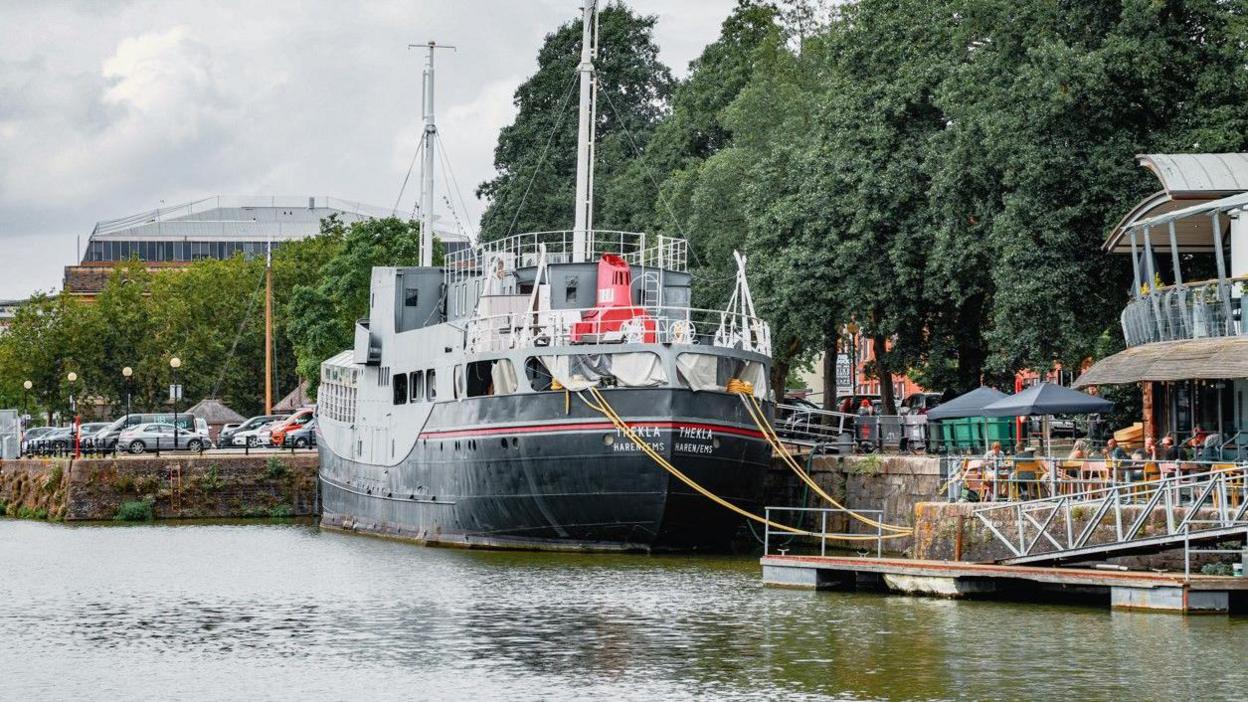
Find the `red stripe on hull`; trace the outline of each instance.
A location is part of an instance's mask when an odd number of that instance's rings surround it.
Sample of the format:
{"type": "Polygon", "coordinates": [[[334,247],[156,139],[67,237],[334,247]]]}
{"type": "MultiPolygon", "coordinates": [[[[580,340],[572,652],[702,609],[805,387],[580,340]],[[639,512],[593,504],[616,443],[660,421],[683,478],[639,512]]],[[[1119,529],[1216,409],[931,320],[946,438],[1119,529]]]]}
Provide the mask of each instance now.
{"type": "MultiPolygon", "coordinates": [[[[422,432],[419,439],[440,438],[458,438],[507,434],[557,433],[602,430],[614,430],[614,424],[605,422],[564,423],[541,425],[529,425],[479,429],[450,430],[422,432]]],[[[762,432],[732,426],[668,421],[628,422],[630,427],[652,427],[670,429],[690,428],[695,429],[704,429],[751,438],[764,439],[762,432]]]]}

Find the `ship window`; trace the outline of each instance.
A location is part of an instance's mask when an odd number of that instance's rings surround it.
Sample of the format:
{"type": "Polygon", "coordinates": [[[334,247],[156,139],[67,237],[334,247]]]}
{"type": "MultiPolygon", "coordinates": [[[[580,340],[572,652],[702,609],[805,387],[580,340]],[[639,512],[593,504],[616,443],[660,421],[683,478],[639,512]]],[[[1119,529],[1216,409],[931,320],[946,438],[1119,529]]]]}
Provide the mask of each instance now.
{"type": "Polygon", "coordinates": [[[565,302],[576,302],[578,295],[578,278],[574,276],[567,279],[565,290],[565,302]]]}
{"type": "Polygon", "coordinates": [[[418,306],[419,294],[419,288],[405,288],[404,295],[404,304],[408,307],[414,307],[418,306]]]}
{"type": "Polygon", "coordinates": [[[396,405],[406,404],[408,400],[408,378],[407,374],[401,373],[393,376],[393,404],[396,405]]]}
{"type": "Polygon", "coordinates": [[[531,387],[535,391],[542,392],[552,390],[552,375],[543,362],[537,357],[528,357],[525,362],[525,373],[531,387]]]}
{"type": "Polygon", "coordinates": [[[424,371],[415,371],[410,374],[410,397],[412,402],[420,402],[424,397],[424,371]]]}
{"type": "Polygon", "coordinates": [[[429,369],[426,373],[426,387],[427,391],[426,396],[428,401],[433,401],[437,398],[436,385],[436,371],[433,369],[429,369]]]}
{"type": "Polygon", "coordinates": [[[466,397],[473,397],[512,394],[517,390],[517,380],[512,362],[506,358],[497,360],[472,362],[467,365],[465,387],[466,397]]]}
{"type": "Polygon", "coordinates": [[[453,371],[453,399],[459,399],[462,397],[463,375],[463,365],[455,365],[453,371]]]}

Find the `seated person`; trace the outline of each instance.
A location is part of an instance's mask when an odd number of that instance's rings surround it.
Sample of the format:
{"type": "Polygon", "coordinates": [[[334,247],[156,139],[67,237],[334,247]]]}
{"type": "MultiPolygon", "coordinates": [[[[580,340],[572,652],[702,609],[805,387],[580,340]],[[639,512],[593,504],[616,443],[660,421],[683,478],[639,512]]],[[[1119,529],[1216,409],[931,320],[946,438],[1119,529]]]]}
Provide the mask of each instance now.
{"type": "Polygon", "coordinates": [[[1174,439],[1173,434],[1168,434],[1163,438],[1157,453],[1158,459],[1164,461],[1175,461],[1178,457],[1178,453],[1174,439]]]}
{"type": "Polygon", "coordinates": [[[1080,439],[1074,443],[1070,452],[1067,457],[1067,460],[1080,460],[1088,458],[1088,448],[1086,440],[1080,439]]]}
{"type": "Polygon", "coordinates": [[[1105,457],[1110,460],[1115,461],[1121,461],[1127,459],[1128,455],[1123,448],[1119,446],[1116,439],[1111,438],[1106,442],[1105,453],[1105,457]]]}

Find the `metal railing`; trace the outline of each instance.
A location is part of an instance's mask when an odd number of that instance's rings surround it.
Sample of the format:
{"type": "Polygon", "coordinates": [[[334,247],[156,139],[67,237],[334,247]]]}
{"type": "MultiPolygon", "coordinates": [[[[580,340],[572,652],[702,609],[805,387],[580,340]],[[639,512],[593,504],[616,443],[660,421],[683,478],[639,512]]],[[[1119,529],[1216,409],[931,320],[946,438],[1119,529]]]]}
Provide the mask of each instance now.
{"type": "MultiPolygon", "coordinates": [[[[826,556],[829,539],[835,542],[836,537],[853,537],[859,543],[867,544],[874,540],[876,557],[882,557],[882,549],[884,533],[882,528],[883,510],[851,510],[838,508],[782,507],[769,506],[764,508],[765,523],[763,540],[764,556],[770,555],[774,537],[786,537],[785,545],[791,543],[793,539],[819,539],[819,556],[826,556]],[[865,524],[866,532],[828,532],[828,516],[832,514],[844,514],[851,524],[863,524],[850,517],[854,514],[867,516],[877,523],[872,532],[865,524]],[[773,512],[799,514],[798,524],[789,525],[809,533],[802,535],[771,527],[773,512]],[[819,529],[803,526],[806,514],[819,514],[819,529]],[[874,536],[874,539],[861,540],[865,536],[874,536]]],[[[781,555],[785,554],[786,549],[781,551],[781,555]]]]}
{"type": "Polygon", "coordinates": [[[973,515],[1017,558],[1085,550],[1092,552],[1112,547],[1190,542],[1192,536],[1202,536],[1201,532],[1219,533],[1248,528],[1248,468],[1237,464],[1186,475],[1180,472],[1155,480],[1113,485],[1067,494],[1058,494],[1026,501],[985,505],[974,510],[973,515]],[[1111,541],[1093,541],[1098,529],[1108,519],[1114,526],[1111,541]],[[1159,506],[1164,512],[1164,528],[1159,533],[1152,515],[1159,506]],[[1012,529],[1014,533],[1008,534],[1001,529],[1012,529]]]}
{"type": "MultiPolygon", "coordinates": [[[[567,263],[573,261],[574,231],[561,230],[518,234],[446,254],[445,264],[448,274],[448,284],[464,277],[480,275],[491,261],[500,260],[507,270],[537,266],[543,246],[547,263],[567,263]]],[[[586,260],[595,261],[603,254],[617,254],[631,265],[682,272],[688,271],[687,243],[684,239],[643,233],[603,230],[593,230],[586,233],[586,260]]]]}
{"type": "Polygon", "coordinates": [[[730,312],[676,307],[635,307],[630,308],[637,314],[630,320],[602,320],[591,314],[601,313],[604,308],[519,312],[477,317],[467,321],[465,338],[468,350],[475,353],[493,352],[534,347],[562,347],[580,344],[615,343],[657,343],[681,345],[704,345],[738,349],[769,355],[771,351],[770,326],[760,318],[730,312]]]}
{"type": "Polygon", "coordinates": [[[1121,315],[1121,322],[1127,347],[1154,342],[1243,335],[1248,330],[1245,325],[1248,295],[1242,296],[1238,294],[1247,283],[1248,279],[1238,278],[1221,281],[1213,280],[1157,288],[1128,303],[1121,315]]]}

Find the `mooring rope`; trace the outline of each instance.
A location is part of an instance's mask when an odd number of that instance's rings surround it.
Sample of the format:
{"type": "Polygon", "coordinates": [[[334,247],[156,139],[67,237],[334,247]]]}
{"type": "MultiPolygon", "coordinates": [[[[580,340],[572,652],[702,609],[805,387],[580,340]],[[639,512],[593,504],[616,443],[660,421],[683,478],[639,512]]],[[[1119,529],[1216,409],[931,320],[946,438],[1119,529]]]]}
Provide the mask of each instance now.
{"type": "Polygon", "coordinates": [[[910,534],[858,535],[828,535],[808,531],[775,522],[744,509],[720,497],[690,478],[656,452],[645,440],[638,436],[629,424],[618,415],[596,387],[591,386],[587,389],[596,402],[590,403],[578,391],[577,395],[586,406],[606,416],[614,426],[648,456],[672,475],[698,493],[718,504],[746,518],[768,526],[773,529],[798,535],[819,537],[831,541],[864,541],[904,537],[910,534]]]}
{"type": "Polygon", "coordinates": [[[767,421],[761,406],[753,395],[745,392],[739,392],[746,407],[747,412],[771,445],[793,471],[798,475],[801,480],[820,496],[835,507],[844,511],[853,518],[867,525],[906,536],[913,535],[913,528],[886,524],[849,509],[823,490],[797,462],[783,445],[778,435],[767,421]]]}

